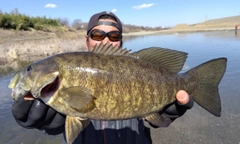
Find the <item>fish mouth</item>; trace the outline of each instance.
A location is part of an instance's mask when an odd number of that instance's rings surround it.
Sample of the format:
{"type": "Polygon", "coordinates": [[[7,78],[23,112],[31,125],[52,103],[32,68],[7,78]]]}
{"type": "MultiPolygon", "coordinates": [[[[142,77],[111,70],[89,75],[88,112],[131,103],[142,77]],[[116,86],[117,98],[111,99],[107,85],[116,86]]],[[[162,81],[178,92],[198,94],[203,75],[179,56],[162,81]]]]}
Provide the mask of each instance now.
{"type": "Polygon", "coordinates": [[[26,100],[34,100],[35,99],[29,91],[23,98],[26,100]]]}
{"type": "Polygon", "coordinates": [[[54,94],[58,89],[60,84],[59,78],[57,76],[53,81],[42,88],[40,92],[40,97],[37,97],[29,91],[25,91],[24,89],[20,87],[16,87],[12,90],[12,94],[11,94],[14,101],[15,99],[15,101],[22,97],[26,100],[34,100],[35,98],[39,98],[43,100],[46,104],[49,100],[54,94]]]}
{"type": "Polygon", "coordinates": [[[40,97],[44,102],[48,102],[49,100],[54,94],[58,89],[60,84],[59,78],[57,77],[53,80],[54,81],[50,83],[44,87],[42,89],[40,93],[41,93],[40,96],[40,97]]]}
{"type": "Polygon", "coordinates": [[[12,90],[12,91],[11,95],[13,100],[16,101],[20,98],[24,98],[25,96],[29,95],[29,91],[25,91],[25,90],[19,87],[14,87],[12,90]]]}

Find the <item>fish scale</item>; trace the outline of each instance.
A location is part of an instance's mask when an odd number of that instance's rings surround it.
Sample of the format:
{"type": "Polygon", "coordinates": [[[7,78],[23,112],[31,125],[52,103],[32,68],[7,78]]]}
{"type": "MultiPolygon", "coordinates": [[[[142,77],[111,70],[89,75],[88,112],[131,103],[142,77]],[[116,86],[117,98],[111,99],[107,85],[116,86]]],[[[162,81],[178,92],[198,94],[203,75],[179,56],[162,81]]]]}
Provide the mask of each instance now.
{"type": "MultiPolygon", "coordinates": [[[[130,59],[124,58],[110,57],[108,61],[108,67],[100,66],[96,69],[100,69],[105,72],[96,75],[99,76],[91,75],[90,73],[89,79],[85,82],[90,81],[94,81],[93,85],[87,85],[87,88],[97,90],[92,96],[100,98],[96,100],[95,103],[99,103],[99,111],[104,115],[106,119],[110,113],[115,116],[121,112],[116,108],[123,108],[132,110],[131,107],[135,109],[134,113],[138,116],[140,112],[141,113],[145,114],[148,113],[142,110],[150,111],[146,108],[145,104],[157,104],[157,108],[153,106],[153,111],[160,110],[163,106],[158,105],[164,100],[161,99],[168,98],[160,95],[166,95],[164,91],[158,91],[164,88],[164,85],[160,86],[162,84],[157,81],[166,81],[163,76],[155,74],[158,73],[153,65],[149,72],[150,66],[148,63],[139,65],[137,62],[131,62],[136,60],[131,58],[130,59]],[[143,96],[141,95],[146,95],[146,97],[142,97],[142,100],[137,103],[134,101],[135,97],[143,96]],[[150,80],[145,80],[146,73],[153,76],[150,80]],[[115,102],[121,104],[121,107],[115,107],[111,105],[115,102]],[[155,95],[148,93],[155,89],[155,95]],[[139,71],[140,67],[146,67],[146,69],[139,71]],[[127,90],[130,88],[133,90],[131,91],[127,90]],[[120,68],[125,69],[120,71],[120,68]],[[110,78],[109,75],[114,75],[110,78]],[[94,95],[96,92],[96,96],[94,95]],[[124,95],[124,97],[120,96],[124,95]],[[118,65],[115,64],[118,63],[118,65]],[[113,68],[110,67],[113,66],[113,68]]],[[[129,112],[124,114],[118,115],[118,117],[124,118],[129,117],[129,112]]],[[[82,67],[88,67],[87,61],[84,61],[82,67]]],[[[175,100],[174,96],[172,96],[172,99],[168,101],[166,100],[169,103],[175,100]]],[[[94,60],[99,61],[99,56],[98,55],[94,60]]],[[[100,59],[109,58],[108,57],[101,55],[105,58],[100,58],[100,59]]],[[[95,65],[91,67],[95,70],[95,65]]],[[[92,62],[94,59],[94,57],[92,57],[92,62]]],[[[114,116],[110,118],[115,119],[114,116]]],[[[97,63],[96,61],[91,63],[97,63]]],[[[85,87],[84,80],[83,82],[82,81],[85,87]]],[[[101,60],[99,63],[101,64],[101,60]]],[[[174,95],[174,93],[170,94],[174,95]]]]}
{"type": "MultiPolygon", "coordinates": [[[[131,111],[136,115],[140,113],[144,115],[149,111],[154,111],[162,109],[163,105],[159,105],[163,100],[161,99],[169,97],[160,97],[160,95],[167,95],[162,91],[158,91],[165,87],[160,85],[159,81],[165,81],[163,76],[155,74],[160,72],[157,67],[146,62],[144,63],[135,59],[128,57],[106,56],[102,55],[88,54],[81,57],[74,61],[69,59],[63,63],[59,63],[62,65],[67,65],[62,73],[63,73],[63,77],[67,77],[66,82],[70,83],[66,86],[80,86],[87,87],[94,90],[93,97],[99,98],[94,102],[98,107],[88,115],[92,118],[96,119],[97,116],[93,118],[94,113],[101,113],[105,119],[110,117],[108,115],[113,115],[111,119],[117,119],[114,116],[118,116],[118,118],[126,118],[130,115],[127,111],[123,114],[118,115],[123,109],[131,111]],[[146,95],[150,97],[142,97],[141,100],[137,101],[134,100],[141,95],[146,95]],[[143,106],[147,104],[145,103],[158,106],[152,106],[153,110],[149,110],[148,106],[143,106]],[[94,69],[102,71],[94,75],[94,69]],[[120,104],[121,106],[114,106],[114,102],[120,104]],[[77,78],[81,78],[81,81],[76,81],[77,78]],[[83,69],[77,69],[81,67],[83,69]],[[143,71],[139,71],[140,68],[143,71]],[[91,70],[90,72],[86,70],[91,70]],[[65,73],[64,71],[69,71],[65,73]],[[124,95],[124,97],[120,96],[124,95]]],[[[172,96],[172,100],[164,100],[169,103],[174,101],[176,99],[172,96]]],[[[74,54],[70,58],[75,58],[74,54]]],[[[56,61],[61,60],[58,57],[56,61]]],[[[63,56],[62,59],[66,59],[63,56]]],[[[170,94],[174,96],[174,93],[170,94]]]]}

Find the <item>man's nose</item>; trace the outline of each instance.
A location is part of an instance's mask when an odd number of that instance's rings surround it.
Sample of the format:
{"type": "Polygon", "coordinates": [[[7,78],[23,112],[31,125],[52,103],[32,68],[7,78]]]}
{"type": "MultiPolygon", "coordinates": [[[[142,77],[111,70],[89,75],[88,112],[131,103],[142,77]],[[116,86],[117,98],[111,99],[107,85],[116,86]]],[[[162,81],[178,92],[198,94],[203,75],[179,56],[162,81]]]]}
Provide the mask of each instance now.
{"type": "Polygon", "coordinates": [[[102,40],[103,44],[110,43],[111,42],[108,37],[105,37],[103,41],[102,40]]]}

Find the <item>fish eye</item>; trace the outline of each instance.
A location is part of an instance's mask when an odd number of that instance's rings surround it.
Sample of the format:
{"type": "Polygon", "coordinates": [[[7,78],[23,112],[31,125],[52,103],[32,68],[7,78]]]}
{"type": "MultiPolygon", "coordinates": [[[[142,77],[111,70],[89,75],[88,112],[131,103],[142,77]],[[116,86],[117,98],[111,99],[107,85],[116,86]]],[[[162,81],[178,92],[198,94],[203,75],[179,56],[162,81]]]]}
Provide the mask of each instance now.
{"type": "Polygon", "coordinates": [[[27,72],[31,71],[32,70],[32,66],[28,66],[27,68],[27,72]]]}

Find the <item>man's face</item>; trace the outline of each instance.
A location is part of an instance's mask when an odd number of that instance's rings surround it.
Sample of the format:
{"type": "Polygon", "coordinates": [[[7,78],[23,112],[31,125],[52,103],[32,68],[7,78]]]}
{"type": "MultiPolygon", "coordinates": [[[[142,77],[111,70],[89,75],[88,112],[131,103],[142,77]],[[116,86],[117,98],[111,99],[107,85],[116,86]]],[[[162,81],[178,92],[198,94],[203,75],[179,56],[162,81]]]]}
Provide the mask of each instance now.
{"type": "MultiPolygon", "coordinates": [[[[88,36],[86,34],[86,47],[88,51],[92,51],[94,47],[96,44],[100,44],[102,41],[105,45],[105,43],[112,44],[113,46],[117,46],[120,47],[121,45],[121,41],[118,41],[114,42],[110,41],[108,37],[106,37],[101,41],[97,41],[92,39],[88,36]]],[[[112,26],[104,25],[100,25],[93,27],[92,31],[93,30],[96,29],[104,31],[106,33],[113,31],[119,31],[116,27],[112,26]]],[[[107,21],[114,22],[113,20],[107,19],[108,20],[104,19],[100,19],[99,21],[107,21]]]]}

